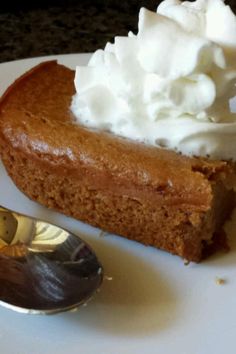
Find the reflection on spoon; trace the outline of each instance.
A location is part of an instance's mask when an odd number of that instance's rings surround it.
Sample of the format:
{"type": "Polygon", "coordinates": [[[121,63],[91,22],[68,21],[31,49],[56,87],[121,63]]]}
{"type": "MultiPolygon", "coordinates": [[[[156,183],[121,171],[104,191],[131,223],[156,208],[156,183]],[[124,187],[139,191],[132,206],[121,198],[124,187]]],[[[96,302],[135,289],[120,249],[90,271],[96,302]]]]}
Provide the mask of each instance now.
{"type": "Polygon", "coordinates": [[[89,246],[76,236],[65,230],[43,221],[19,214],[0,206],[0,304],[4,306],[20,312],[49,314],[69,310],[77,307],[89,300],[102,283],[103,273],[102,267],[96,256],[89,246]]]}

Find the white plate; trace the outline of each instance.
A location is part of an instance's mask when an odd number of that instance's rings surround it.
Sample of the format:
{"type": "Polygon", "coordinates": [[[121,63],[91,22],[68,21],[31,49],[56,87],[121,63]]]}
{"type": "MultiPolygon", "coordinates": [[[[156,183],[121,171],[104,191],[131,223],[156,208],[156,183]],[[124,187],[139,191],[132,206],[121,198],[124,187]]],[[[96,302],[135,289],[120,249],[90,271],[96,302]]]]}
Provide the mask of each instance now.
{"type": "MultiPolygon", "coordinates": [[[[99,230],[48,210],[29,200],[19,192],[7,176],[2,165],[0,165],[0,204],[59,224],[78,234],[83,234],[85,239],[93,246],[105,267],[105,273],[114,280],[105,280],[100,293],[85,307],[74,313],[66,313],[49,317],[22,315],[0,307],[0,354],[79,354],[146,354],[223,354],[235,354],[236,316],[236,241],[231,241],[231,252],[227,254],[219,254],[200,264],[192,264],[185,266],[180,258],[168,254],[164,252],[129,241],[116,236],[99,237],[99,230]],[[217,285],[216,281],[217,277],[226,279],[225,285],[217,285]]],[[[43,57],[0,64],[0,87],[2,91],[18,76],[37,63],[48,58],[43,57]]],[[[88,55],[84,54],[72,55],[62,55],[57,57],[60,62],[73,68],[77,64],[87,63],[88,55]]],[[[236,214],[234,220],[228,225],[229,233],[233,236],[236,225],[236,214]]]]}

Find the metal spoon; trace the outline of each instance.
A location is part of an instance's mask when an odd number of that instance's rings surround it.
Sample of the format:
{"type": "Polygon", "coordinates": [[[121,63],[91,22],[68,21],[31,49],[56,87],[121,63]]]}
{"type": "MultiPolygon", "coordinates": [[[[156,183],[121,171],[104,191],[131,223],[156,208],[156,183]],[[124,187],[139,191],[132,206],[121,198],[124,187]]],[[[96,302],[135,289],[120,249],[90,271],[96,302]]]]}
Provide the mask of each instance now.
{"type": "Polygon", "coordinates": [[[78,237],[59,227],[40,220],[29,217],[15,212],[0,206],[0,304],[8,308],[15,310],[19,312],[35,314],[50,314],[74,309],[87,302],[97,290],[101,284],[103,276],[103,270],[101,265],[92,249],[78,237]]]}

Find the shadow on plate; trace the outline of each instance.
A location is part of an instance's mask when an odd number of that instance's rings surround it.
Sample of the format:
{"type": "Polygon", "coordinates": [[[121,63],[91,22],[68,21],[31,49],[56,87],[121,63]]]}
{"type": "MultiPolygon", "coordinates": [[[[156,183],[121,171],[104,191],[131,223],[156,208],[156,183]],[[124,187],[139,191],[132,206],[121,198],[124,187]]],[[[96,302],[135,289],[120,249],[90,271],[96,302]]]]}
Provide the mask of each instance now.
{"type": "Polygon", "coordinates": [[[78,321],[78,325],[86,326],[93,330],[125,336],[146,336],[152,333],[157,333],[170,327],[175,321],[177,317],[178,301],[178,297],[174,290],[168,282],[167,277],[165,277],[158,272],[156,264],[152,266],[150,261],[145,261],[132,251],[117,246],[108,240],[101,239],[89,240],[89,242],[96,252],[104,267],[105,274],[111,278],[105,279],[100,291],[87,307],[70,316],[70,314],[65,314],[69,321],[73,320],[78,321]]]}

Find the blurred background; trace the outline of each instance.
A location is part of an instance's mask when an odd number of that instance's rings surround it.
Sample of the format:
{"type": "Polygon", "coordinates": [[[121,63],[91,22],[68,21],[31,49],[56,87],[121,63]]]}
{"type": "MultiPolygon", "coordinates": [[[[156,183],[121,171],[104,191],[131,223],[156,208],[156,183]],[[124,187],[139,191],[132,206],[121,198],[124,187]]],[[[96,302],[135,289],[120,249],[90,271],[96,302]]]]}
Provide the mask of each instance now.
{"type": "MultiPolygon", "coordinates": [[[[126,35],[129,30],[137,31],[137,25],[139,8],[144,6],[151,10],[155,10],[160,1],[156,0],[131,0],[127,1],[107,0],[36,0],[29,2],[25,0],[19,1],[17,5],[13,0],[6,0],[0,7],[0,62],[52,54],[62,54],[84,52],[92,52],[99,48],[103,48],[107,41],[110,41],[116,35],[126,35]]],[[[236,0],[229,0],[225,3],[229,3],[236,13],[236,0]]]]}

